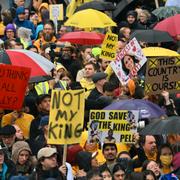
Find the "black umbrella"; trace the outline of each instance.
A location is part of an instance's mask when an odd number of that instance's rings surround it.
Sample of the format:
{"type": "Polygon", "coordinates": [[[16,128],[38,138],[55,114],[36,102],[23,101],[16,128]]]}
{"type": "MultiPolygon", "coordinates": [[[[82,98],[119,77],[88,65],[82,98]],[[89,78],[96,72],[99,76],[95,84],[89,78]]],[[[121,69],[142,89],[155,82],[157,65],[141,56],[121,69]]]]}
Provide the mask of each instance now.
{"type": "Polygon", "coordinates": [[[180,132],[180,116],[171,116],[173,117],[169,117],[165,119],[159,119],[155,120],[151,123],[146,126],[145,128],[140,131],[140,134],[145,135],[154,135],[171,134],[179,134],[180,132]]]}
{"type": "Polygon", "coordinates": [[[169,34],[169,33],[163,31],[153,30],[137,30],[135,31],[131,34],[130,39],[133,39],[134,37],[139,41],[141,41],[149,43],[155,43],[168,42],[172,42],[174,41],[172,37],[169,34]]]}
{"type": "Polygon", "coordinates": [[[76,9],[76,12],[82,10],[89,9],[93,9],[101,11],[112,11],[116,8],[115,7],[111,2],[95,1],[90,1],[92,2],[85,3],[76,9]]]}

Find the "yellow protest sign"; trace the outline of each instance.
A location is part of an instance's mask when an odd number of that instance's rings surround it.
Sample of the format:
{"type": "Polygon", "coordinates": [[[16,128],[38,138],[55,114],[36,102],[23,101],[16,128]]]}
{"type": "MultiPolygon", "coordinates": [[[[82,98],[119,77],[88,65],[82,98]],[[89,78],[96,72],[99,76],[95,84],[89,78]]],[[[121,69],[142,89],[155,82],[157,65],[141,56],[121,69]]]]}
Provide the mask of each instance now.
{"type": "Polygon", "coordinates": [[[50,19],[54,21],[63,20],[63,4],[58,4],[54,5],[49,5],[50,19]]]}
{"type": "Polygon", "coordinates": [[[139,112],[135,110],[127,111],[129,110],[94,110],[90,111],[90,118],[88,135],[88,139],[90,140],[95,138],[99,140],[102,143],[115,143],[119,142],[126,143],[132,143],[133,141],[133,134],[137,131],[137,127],[139,115],[139,112]]]}
{"type": "Polygon", "coordinates": [[[116,52],[118,40],[118,35],[117,35],[113,33],[106,33],[106,35],[103,42],[102,47],[102,49],[100,57],[101,59],[110,60],[115,60],[116,56],[116,52]]]}
{"type": "Polygon", "coordinates": [[[84,115],[84,90],[53,90],[52,92],[50,110],[50,114],[48,132],[48,144],[72,144],[79,143],[80,141],[82,131],[83,127],[84,115]]]}

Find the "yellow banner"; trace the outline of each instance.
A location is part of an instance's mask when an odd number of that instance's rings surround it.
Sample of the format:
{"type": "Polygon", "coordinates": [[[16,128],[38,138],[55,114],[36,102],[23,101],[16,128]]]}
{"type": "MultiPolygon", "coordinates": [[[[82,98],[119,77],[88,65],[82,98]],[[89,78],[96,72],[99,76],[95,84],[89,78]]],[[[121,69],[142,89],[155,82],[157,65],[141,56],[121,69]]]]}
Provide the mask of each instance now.
{"type": "Polygon", "coordinates": [[[55,5],[49,5],[50,17],[50,19],[54,21],[63,20],[63,4],[57,4],[55,5]]]}
{"type": "Polygon", "coordinates": [[[134,110],[129,111],[127,110],[94,110],[90,111],[90,117],[88,137],[89,141],[90,141],[95,138],[101,142],[102,143],[115,143],[119,142],[126,143],[131,143],[134,141],[133,136],[134,133],[137,132],[137,127],[139,112],[134,110]]]}
{"type": "Polygon", "coordinates": [[[102,47],[102,49],[100,57],[101,59],[110,60],[115,60],[116,56],[117,45],[118,41],[118,35],[117,35],[113,33],[106,33],[106,35],[103,42],[102,47]]]}
{"type": "Polygon", "coordinates": [[[52,93],[51,100],[49,124],[48,135],[48,144],[72,144],[79,143],[80,141],[82,131],[83,127],[84,115],[84,90],[53,90],[52,93]]]}

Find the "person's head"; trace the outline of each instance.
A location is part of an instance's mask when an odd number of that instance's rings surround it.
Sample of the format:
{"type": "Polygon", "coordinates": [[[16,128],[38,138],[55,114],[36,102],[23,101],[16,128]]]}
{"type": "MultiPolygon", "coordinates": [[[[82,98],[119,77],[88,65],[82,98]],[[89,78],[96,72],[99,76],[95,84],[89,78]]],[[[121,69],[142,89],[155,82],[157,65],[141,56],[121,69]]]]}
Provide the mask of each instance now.
{"type": "Polygon", "coordinates": [[[101,173],[101,174],[103,178],[103,180],[112,180],[112,178],[110,170],[107,168],[106,168],[102,170],[101,173]]]}
{"type": "Polygon", "coordinates": [[[113,170],[113,179],[116,180],[124,180],[125,176],[125,169],[122,167],[123,166],[117,163],[114,167],[113,170]]]}
{"type": "Polygon", "coordinates": [[[16,35],[16,30],[13,24],[8,24],[5,29],[5,35],[7,38],[8,39],[14,39],[16,35]]]}
{"type": "Polygon", "coordinates": [[[103,59],[99,59],[100,64],[99,62],[101,70],[104,71],[105,71],[108,66],[110,63],[110,61],[108,60],[103,59]]]}
{"type": "Polygon", "coordinates": [[[139,21],[142,23],[146,23],[148,20],[148,18],[149,20],[151,16],[149,12],[147,11],[149,10],[142,10],[139,15],[139,21]]]}
{"type": "Polygon", "coordinates": [[[130,160],[131,158],[130,154],[126,151],[123,151],[118,154],[118,158],[122,159],[126,159],[130,160]]]}
{"type": "Polygon", "coordinates": [[[137,19],[137,12],[133,10],[132,10],[128,12],[126,18],[127,16],[127,21],[129,24],[133,24],[137,19]]]}
{"type": "Polygon", "coordinates": [[[24,21],[25,19],[25,8],[22,6],[21,6],[17,8],[16,11],[16,16],[17,16],[19,21],[24,21]]]}
{"type": "Polygon", "coordinates": [[[15,142],[15,137],[16,139],[15,133],[16,135],[16,129],[11,125],[7,125],[1,128],[1,134],[3,143],[7,148],[11,148],[12,146],[15,142]]]}
{"type": "Polygon", "coordinates": [[[103,88],[104,83],[108,81],[106,80],[107,74],[103,72],[96,72],[92,77],[93,82],[94,82],[96,87],[100,87],[103,88]]]}
{"type": "Polygon", "coordinates": [[[145,135],[147,136],[141,136],[141,139],[140,140],[142,145],[145,152],[150,155],[154,155],[155,154],[157,149],[156,148],[156,140],[154,136],[150,135],[145,135]]]}
{"type": "Polygon", "coordinates": [[[37,103],[36,101],[38,108],[38,110],[45,113],[49,113],[50,107],[50,102],[51,96],[48,94],[41,94],[43,95],[39,95],[37,99],[37,103]]]}
{"type": "Polygon", "coordinates": [[[114,130],[110,129],[108,131],[108,137],[113,137],[113,131],[114,130]]]}
{"type": "Polygon", "coordinates": [[[62,60],[63,58],[66,62],[66,60],[70,60],[71,61],[73,50],[73,45],[72,47],[71,43],[65,43],[63,48],[62,49],[62,60]]]}
{"type": "Polygon", "coordinates": [[[130,37],[131,29],[127,27],[123,27],[118,31],[128,40],[130,37]]]}
{"type": "Polygon", "coordinates": [[[85,77],[88,78],[92,78],[92,77],[96,72],[96,67],[94,63],[90,62],[88,63],[86,63],[85,66],[85,77]]]}
{"type": "Polygon", "coordinates": [[[58,28],[58,33],[60,36],[60,37],[66,33],[68,32],[67,27],[62,25],[61,25],[59,29],[58,28]]]}
{"type": "Polygon", "coordinates": [[[144,180],[157,180],[157,179],[154,173],[152,173],[154,172],[150,170],[146,170],[144,171],[143,172],[144,180]]]}
{"type": "Polygon", "coordinates": [[[68,82],[67,83],[68,87],[69,87],[72,82],[72,78],[73,79],[70,73],[66,71],[64,72],[60,75],[60,80],[68,82]]]}
{"type": "Polygon", "coordinates": [[[27,161],[29,161],[31,154],[32,153],[30,148],[27,142],[23,141],[17,141],[17,142],[13,144],[12,151],[12,159],[15,164],[23,165],[27,163],[27,161]]]}
{"type": "Polygon", "coordinates": [[[28,20],[29,20],[30,14],[30,9],[29,8],[25,8],[25,19],[28,20]]]}
{"type": "Polygon", "coordinates": [[[39,8],[42,2],[42,0],[33,0],[33,8],[37,11],[39,8]]]}
{"type": "Polygon", "coordinates": [[[160,176],[160,170],[159,166],[155,161],[151,160],[146,160],[145,162],[144,160],[142,167],[142,171],[149,170],[153,171],[153,172],[157,178],[158,177],[160,176]]]}
{"type": "Polygon", "coordinates": [[[159,161],[160,167],[167,166],[171,166],[172,164],[173,156],[173,152],[172,147],[168,144],[165,144],[161,145],[158,151],[157,159],[158,163],[159,161]]]}
{"type": "Polygon", "coordinates": [[[46,22],[45,23],[43,29],[43,37],[46,42],[50,42],[52,39],[54,35],[54,31],[55,33],[54,29],[54,25],[52,21],[48,21],[46,22]]]}
{"type": "Polygon", "coordinates": [[[88,61],[88,57],[92,52],[92,48],[89,46],[82,46],[80,50],[83,62],[85,65],[88,61]]]}
{"type": "Polygon", "coordinates": [[[130,74],[128,73],[132,72],[133,68],[135,67],[135,63],[138,62],[135,58],[134,56],[126,55],[125,55],[121,62],[122,62],[122,67],[126,74],[130,74]]]}
{"type": "Polygon", "coordinates": [[[4,162],[5,152],[5,148],[3,148],[0,144],[0,166],[1,168],[4,162]]]}
{"type": "Polygon", "coordinates": [[[124,47],[125,47],[126,43],[123,39],[119,39],[117,46],[117,53],[121,52],[124,47]]]}
{"type": "Polygon", "coordinates": [[[21,130],[19,126],[14,124],[15,125],[13,125],[16,130],[16,134],[15,134],[17,139],[19,140],[23,140],[24,138],[23,131],[21,130]]]}
{"type": "Polygon", "coordinates": [[[115,97],[114,89],[115,90],[116,89],[115,85],[110,82],[105,82],[103,86],[103,95],[106,96],[115,97]]]}
{"type": "Polygon", "coordinates": [[[103,178],[101,174],[98,170],[92,170],[88,172],[86,177],[87,179],[88,180],[103,180],[103,178]]]}
{"type": "Polygon", "coordinates": [[[104,143],[103,146],[103,150],[102,151],[105,158],[107,162],[114,162],[116,160],[117,152],[117,147],[115,143],[104,143]]]}
{"type": "Polygon", "coordinates": [[[17,6],[18,7],[26,5],[25,4],[25,0],[14,0],[14,2],[17,6]]]}
{"type": "Polygon", "coordinates": [[[42,148],[39,150],[37,155],[38,163],[40,163],[41,166],[43,170],[49,170],[56,167],[57,165],[57,152],[55,148],[47,147],[43,147],[45,148],[42,148]]]}
{"type": "Polygon", "coordinates": [[[5,49],[14,49],[16,44],[16,41],[13,39],[9,39],[5,41],[4,44],[5,49]]]}
{"type": "Polygon", "coordinates": [[[32,51],[36,53],[38,53],[38,49],[35,45],[31,45],[27,47],[26,50],[32,51]]]}
{"type": "Polygon", "coordinates": [[[24,49],[24,45],[20,42],[16,42],[15,46],[14,44],[14,49],[24,49]]]}

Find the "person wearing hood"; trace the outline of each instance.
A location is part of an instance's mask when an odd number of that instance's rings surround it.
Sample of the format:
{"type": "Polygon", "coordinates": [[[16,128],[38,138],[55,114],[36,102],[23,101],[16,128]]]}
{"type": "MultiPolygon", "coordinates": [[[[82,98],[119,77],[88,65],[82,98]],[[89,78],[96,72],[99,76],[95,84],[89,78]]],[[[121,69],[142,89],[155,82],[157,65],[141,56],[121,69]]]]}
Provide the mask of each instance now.
{"type": "Polygon", "coordinates": [[[16,11],[16,17],[14,21],[15,25],[16,23],[17,28],[22,27],[32,30],[30,31],[32,32],[31,39],[33,39],[35,38],[35,29],[34,24],[30,21],[25,19],[25,8],[22,6],[21,6],[17,8],[16,11]]]}
{"type": "Polygon", "coordinates": [[[4,35],[3,39],[2,37],[3,41],[10,40],[14,40],[18,42],[20,42],[19,38],[16,37],[16,29],[14,25],[15,24],[8,24],[5,28],[4,33],[4,35]]]}
{"type": "Polygon", "coordinates": [[[19,176],[20,175],[26,176],[32,173],[34,167],[32,158],[31,153],[32,155],[31,150],[27,142],[23,141],[18,141],[13,145],[12,150],[12,160],[16,166],[16,170],[19,176]]]}
{"type": "Polygon", "coordinates": [[[128,27],[133,31],[138,29],[141,30],[145,29],[142,25],[138,23],[137,19],[137,15],[138,15],[136,11],[132,10],[128,12],[126,16],[126,21],[122,21],[118,26],[119,29],[123,27],[128,27]]]}

